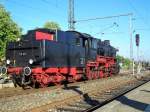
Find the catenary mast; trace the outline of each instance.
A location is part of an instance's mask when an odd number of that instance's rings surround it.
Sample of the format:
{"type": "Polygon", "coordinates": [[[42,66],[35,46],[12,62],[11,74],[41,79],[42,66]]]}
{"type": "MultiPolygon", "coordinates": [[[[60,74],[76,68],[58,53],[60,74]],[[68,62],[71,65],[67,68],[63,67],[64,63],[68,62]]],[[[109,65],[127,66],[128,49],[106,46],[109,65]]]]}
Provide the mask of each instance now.
{"type": "Polygon", "coordinates": [[[69,4],[68,13],[68,29],[71,30],[75,30],[75,26],[74,13],[74,0],[69,0],[69,4]]]}

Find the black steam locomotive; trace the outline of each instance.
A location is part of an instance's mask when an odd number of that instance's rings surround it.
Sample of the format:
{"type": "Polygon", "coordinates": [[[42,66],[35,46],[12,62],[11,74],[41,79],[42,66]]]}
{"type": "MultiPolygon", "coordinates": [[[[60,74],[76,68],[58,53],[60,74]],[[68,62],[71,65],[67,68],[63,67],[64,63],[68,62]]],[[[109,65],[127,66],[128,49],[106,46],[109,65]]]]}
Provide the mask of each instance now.
{"type": "Polygon", "coordinates": [[[29,30],[27,34],[22,36],[21,40],[16,42],[8,42],[6,50],[6,67],[1,68],[1,71],[8,74],[13,80],[15,86],[19,85],[19,86],[23,87],[28,85],[34,87],[38,85],[42,87],[47,86],[51,84],[61,84],[65,79],[69,82],[79,81],[84,79],[88,80],[106,77],[110,76],[119,72],[119,67],[116,59],[116,55],[117,49],[116,49],[110,45],[109,40],[102,41],[99,39],[94,38],[90,35],[85,33],[81,33],[76,31],[65,31],[45,29],[37,29],[33,30],[29,30]]]}

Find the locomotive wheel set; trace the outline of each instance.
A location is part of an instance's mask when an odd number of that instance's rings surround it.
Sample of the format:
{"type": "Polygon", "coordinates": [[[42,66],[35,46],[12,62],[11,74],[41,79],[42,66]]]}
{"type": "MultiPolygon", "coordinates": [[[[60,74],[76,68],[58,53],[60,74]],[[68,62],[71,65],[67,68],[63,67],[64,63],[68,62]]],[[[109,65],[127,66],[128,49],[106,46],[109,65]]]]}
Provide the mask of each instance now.
{"type": "Polygon", "coordinates": [[[100,39],[93,38],[91,35],[74,31],[65,31],[45,29],[36,29],[34,30],[30,30],[27,34],[22,36],[20,41],[7,43],[6,52],[6,67],[1,67],[1,72],[9,75],[12,79],[15,86],[19,85],[19,86],[23,87],[28,86],[36,87],[38,86],[42,87],[46,87],[50,85],[54,85],[61,84],[65,82],[72,82],[86,80],[96,79],[110,76],[119,72],[119,66],[116,59],[116,55],[117,49],[111,46],[108,40],[101,41],[100,39]]]}

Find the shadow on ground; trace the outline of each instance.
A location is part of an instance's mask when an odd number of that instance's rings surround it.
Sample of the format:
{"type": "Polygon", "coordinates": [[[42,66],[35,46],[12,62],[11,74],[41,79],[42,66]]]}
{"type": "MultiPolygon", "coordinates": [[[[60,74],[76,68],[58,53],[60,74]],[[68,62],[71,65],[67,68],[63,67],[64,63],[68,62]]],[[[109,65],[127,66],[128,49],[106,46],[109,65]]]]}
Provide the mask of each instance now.
{"type": "Polygon", "coordinates": [[[144,103],[130,99],[125,96],[122,96],[122,97],[115,99],[118,101],[123,104],[131,107],[137,109],[141,111],[144,111],[145,109],[149,104],[144,103]]]}
{"type": "Polygon", "coordinates": [[[146,92],[150,92],[149,90],[140,90],[146,92]]]}
{"type": "Polygon", "coordinates": [[[69,87],[65,85],[66,86],[62,89],[71,90],[73,90],[74,91],[80,95],[82,95],[84,101],[88,104],[92,106],[94,106],[100,104],[99,101],[93,99],[87,94],[89,93],[83,93],[80,89],[79,91],[79,86],[71,86],[69,87]]]}
{"type": "MultiPolygon", "coordinates": [[[[145,109],[149,104],[144,103],[130,99],[125,96],[122,96],[116,99],[116,100],[125,105],[127,105],[133,108],[137,109],[141,111],[144,111],[145,109]]],[[[97,100],[92,99],[88,94],[89,93],[83,93],[79,88],[79,86],[72,86],[68,87],[66,84],[63,89],[68,90],[72,90],[79,94],[80,95],[82,95],[84,101],[91,106],[95,106],[99,104],[101,103],[97,100]]],[[[144,90],[141,91],[149,92],[150,92],[150,91],[144,90]]]]}

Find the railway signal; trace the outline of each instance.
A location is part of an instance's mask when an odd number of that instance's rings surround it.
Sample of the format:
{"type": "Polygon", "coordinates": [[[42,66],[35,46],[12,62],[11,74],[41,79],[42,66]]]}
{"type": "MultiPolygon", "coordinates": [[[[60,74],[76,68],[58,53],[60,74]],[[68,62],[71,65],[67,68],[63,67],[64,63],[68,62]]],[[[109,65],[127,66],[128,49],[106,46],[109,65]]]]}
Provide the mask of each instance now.
{"type": "Polygon", "coordinates": [[[137,74],[140,74],[141,72],[141,68],[142,68],[139,58],[139,47],[140,39],[140,35],[138,34],[135,35],[135,40],[137,48],[137,57],[138,65],[137,70],[137,74]]]}
{"type": "Polygon", "coordinates": [[[135,35],[135,40],[137,48],[137,62],[139,59],[139,47],[140,39],[140,35],[138,34],[135,35]]]}
{"type": "Polygon", "coordinates": [[[135,39],[136,43],[136,46],[139,47],[140,38],[139,34],[136,34],[135,37],[136,41],[135,39]]]}

